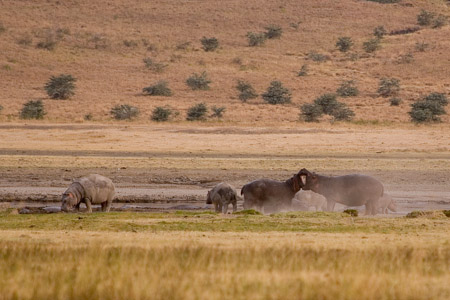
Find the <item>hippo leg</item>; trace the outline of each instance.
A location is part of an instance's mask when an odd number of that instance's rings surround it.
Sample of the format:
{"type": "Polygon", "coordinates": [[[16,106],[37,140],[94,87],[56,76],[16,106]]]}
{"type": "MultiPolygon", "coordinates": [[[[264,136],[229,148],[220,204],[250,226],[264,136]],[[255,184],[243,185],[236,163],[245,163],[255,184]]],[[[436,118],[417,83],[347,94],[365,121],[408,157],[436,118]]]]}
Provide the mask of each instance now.
{"type": "Polygon", "coordinates": [[[106,208],[106,206],[107,202],[103,202],[102,204],[101,202],[101,208],[102,212],[105,212],[106,208]]]}
{"type": "Polygon", "coordinates": [[[78,213],[80,210],[80,206],[81,202],[79,202],[75,207],[78,213]]]}
{"type": "Polygon", "coordinates": [[[108,200],[106,203],[105,212],[109,212],[111,208],[112,204],[112,200],[108,200]]]}
{"type": "Polygon", "coordinates": [[[365,215],[373,215],[373,205],[369,200],[365,205],[365,215]]]}
{"type": "Polygon", "coordinates": [[[222,208],[222,212],[223,214],[227,214],[228,208],[228,203],[224,203],[222,208]]]}
{"type": "Polygon", "coordinates": [[[237,210],[237,202],[235,201],[232,203],[233,207],[233,212],[236,212],[237,210]]]}
{"type": "Polygon", "coordinates": [[[218,208],[217,212],[222,212],[223,206],[223,205],[220,201],[218,204],[218,208]]]}
{"type": "Polygon", "coordinates": [[[88,213],[92,213],[92,209],[91,200],[89,198],[85,198],[85,202],[87,207],[87,211],[88,213]]]}

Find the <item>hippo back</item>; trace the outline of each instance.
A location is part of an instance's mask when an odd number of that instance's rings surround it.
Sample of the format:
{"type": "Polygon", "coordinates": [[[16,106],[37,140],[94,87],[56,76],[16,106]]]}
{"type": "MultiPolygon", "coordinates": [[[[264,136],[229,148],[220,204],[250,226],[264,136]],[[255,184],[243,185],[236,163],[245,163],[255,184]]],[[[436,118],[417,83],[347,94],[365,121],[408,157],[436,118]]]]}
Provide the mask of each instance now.
{"type": "Polygon", "coordinates": [[[92,174],[81,178],[77,181],[83,186],[85,193],[85,197],[89,198],[93,204],[102,203],[113,198],[115,193],[115,188],[113,182],[108,178],[98,174],[92,174]]]}

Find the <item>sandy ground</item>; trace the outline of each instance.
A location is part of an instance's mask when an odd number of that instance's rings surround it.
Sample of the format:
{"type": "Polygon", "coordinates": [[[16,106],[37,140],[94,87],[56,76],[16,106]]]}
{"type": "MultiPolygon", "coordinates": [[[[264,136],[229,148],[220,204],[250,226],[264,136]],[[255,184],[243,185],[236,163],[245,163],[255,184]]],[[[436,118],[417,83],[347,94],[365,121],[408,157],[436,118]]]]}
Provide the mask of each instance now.
{"type": "MultiPolygon", "coordinates": [[[[117,191],[114,208],[120,210],[157,211],[169,209],[211,209],[205,202],[206,192],[220,181],[227,181],[239,190],[246,183],[259,178],[286,179],[303,167],[328,175],[339,175],[351,173],[361,173],[373,175],[384,183],[386,191],[397,201],[399,208],[397,215],[420,209],[450,209],[450,131],[440,127],[435,128],[425,127],[397,129],[389,128],[352,128],[342,127],[297,129],[287,128],[258,128],[222,127],[182,128],[178,125],[164,126],[139,126],[45,125],[2,124],[0,134],[0,201],[17,208],[30,207],[50,207],[49,212],[59,205],[60,196],[73,179],[92,173],[99,173],[111,178],[115,182],[117,191]],[[206,141],[210,141],[208,148],[204,147],[206,141]]],[[[344,206],[337,206],[336,210],[343,210],[344,206]]]]}

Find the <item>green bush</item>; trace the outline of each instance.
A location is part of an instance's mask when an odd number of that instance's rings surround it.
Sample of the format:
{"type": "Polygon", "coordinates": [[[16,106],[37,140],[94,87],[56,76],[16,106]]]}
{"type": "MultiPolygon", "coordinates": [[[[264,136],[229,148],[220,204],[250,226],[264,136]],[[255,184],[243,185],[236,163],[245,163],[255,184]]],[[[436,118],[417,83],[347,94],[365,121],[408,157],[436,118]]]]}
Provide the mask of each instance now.
{"type": "Polygon", "coordinates": [[[186,81],[186,84],[193,90],[208,90],[209,88],[209,83],[211,83],[211,82],[208,78],[207,74],[205,71],[200,74],[195,73],[190,76],[186,81]]]}
{"type": "Polygon", "coordinates": [[[157,107],[152,111],[151,120],[158,122],[161,122],[168,121],[170,117],[173,113],[172,109],[169,107],[157,107]]]}
{"type": "Polygon", "coordinates": [[[445,106],[448,105],[448,100],[444,93],[439,93],[433,92],[423,98],[423,100],[428,101],[436,102],[440,104],[441,106],[445,106]]]}
{"type": "Polygon", "coordinates": [[[143,93],[146,93],[147,95],[156,96],[170,96],[173,94],[172,93],[171,89],[167,86],[167,82],[165,81],[159,81],[159,82],[151,86],[144,88],[143,89],[143,93]]]}
{"type": "Polygon", "coordinates": [[[344,81],[337,90],[336,92],[337,94],[338,95],[342,97],[348,97],[357,96],[359,93],[359,91],[354,80],[350,80],[348,81],[344,81]]]}
{"type": "Polygon", "coordinates": [[[211,117],[215,117],[219,118],[219,119],[223,117],[223,113],[225,112],[226,108],[224,107],[218,107],[214,106],[210,109],[212,109],[213,113],[211,116],[211,117]]]}
{"type": "Polygon", "coordinates": [[[265,33],[258,33],[248,32],[246,36],[247,36],[249,46],[254,47],[263,45],[266,39],[266,37],[265,33]]]}
{"type": "Polygon", "coordinates": [[[45,89],[50,98],[55,99],[68,99],[69,97],[74,95],[75,83],[76,79],[70,75],[62,74],[58,76],[51,76],[49,80],[45,85],[45,89]]]}
{"type": "Polygon", "coordinates": [[[401,98],[395,97],[394,97],[390,99],[390,105],[393,106],[399,106],[402,102],[401,98]]]}
{"type": "Polygon", "coordinates": [[[331,114],[334,118],[334,120],[339,121],[348,121],[352,120],[355,114],[354,113],[350,108],[349,109],[345,103],[338,102],[338,105],[336,109],[331,112],[331,114]]]}
{"type": "Polygon", "coordinates": [[[255,90],[251,85],[251,84],[247,82],[242,80],[238,80],[238,82],[236,86],[236,89],[240,92],[239,97],[239,98],[242,102],[246,102],[248,99],[252,99],[257,97],[258,95],[255,90]]]}
{"type": "Polygon", "coordinates": [[[307,75],[309,70],[308,69],[308,65],[304,64],[301,68],[297,75],[300,76],[305,76],[307,75]]]}
{"type": "Polygon", "coordinates": [[[400,80],[395,78],[382,78],[379,83],[379,87],[377,91],[381,97],[388,97],[397,95],[400,90],[400,80]]]}
{"type": "Polygon", "coordinates": [[[423,8],[417,16],[417,23],[422,26],[426,26],[430,25],[435,16],[435,14],[425,10],[423,8]]]}
{"type": "Polygon", "coordinates": [[[374,36],[379,39],[383,38],[387,33],[386,28],[385,30],[384,26],[376,26],[378,27],[374,28],[373,33],[374,36]]]}
{"type": "Polygon", "coordinates": [[[206,119],[207,107],[205,103],[198,103],[189,108],[187,112],[187,116],[186,120],[190,121],[194,121],[198,120],[202,121],[206,119]]]}
{"type": "Polygon", "coordinates": [[[363,49],[368,53],[372,53],[381,48],[380,43],[380,39],[378,38],[373,38],[363,43],[363,49]]]}
{"type": "Polygon", "coordinates": [[[144,58],[143,61],[145,65],[146,68],[156,73],[160,73],[163,72],[168,65],[160,62],[155,61],[150,58],[144,58]]]}
{"type": "Polygon", "coordinates": [[[23,119],[43,119],[43,118],[46,114],[44,106],[42,100],[37,100],[35,101],[31,100],[24,104],[21,110],[20,114],[20,118],[23,119]]]}
{"type": "Polygon", "coordinates": [[[201,40],[201,41],[203,48],[206,52],[213,51],[217,49],[219,45],[218,39],[214,37],[210,38],[203,37],[201,40]]]}
{"type": "Polygon", "coordinates": [[[337,109],[339,108],[339,103],[335,94],[334,94],[328,93],[330,94],[325,94],[319,97],[314,100],[314,104],[318,105],[322,109],[323,113],[330,115],[337,109]]]}
{"type": "Polygon", "coordinates": [[[439,102],[427,100],[419,100],[412,104],[411,105],[412,109],[409,113],[412,121],[416,123],[433,122],[440,122],[439,115],[443,115],[446,113],[444,108],[439,102]]]}
{"type": "Polygon", "coordinates": [[[281,36],[283,31],[281,27],[280,26],[271,24],[271,25],[265,27],[266,31],[265,33],[265,37],[268,39],[273,39],[282,37],[281,36]]]}
{"type": "Polygon", "coordinates": [[[301,111],[300,117],[306,122],[318,122],[318,120],[323,114],[323,112],[321,106],[314,103],[308,103],[304,104],[300,107],[301,111]]]}
{"type": "Polygon", "coordinates": [[[263,99],[268,103],[271,104],[281,104],[290,103],[291,101],[291,93],[288,88],[283,87],[281,82],[279,81],[272,81],[269,86],[266,93],[262,94],[263,99]]]}
{"type": "Polygon", "coordinates": [[[353,44],[352,39],[349,37],[339,37],[337,42],[336,43],[336,47],[337,47],[339,51],[343,52],[347,52],[351,47],[353,44]]]}
{"type": "Polygon", "coordinates": [[[111,109],[111,113],[116,120],[124,120],[131,119],[138,116],[139,114],[139,110],[137,107],[131,106],[127,104],[122,104],[124,105],[117,105],[111,109]]]}
{"type": "Polygon", "coordinates": [[[307,59],[309,59],[316,62],[323,62],[328,60],[331,58],[327,55],[321,54],[315,51],[308,52],[307,59]]]}

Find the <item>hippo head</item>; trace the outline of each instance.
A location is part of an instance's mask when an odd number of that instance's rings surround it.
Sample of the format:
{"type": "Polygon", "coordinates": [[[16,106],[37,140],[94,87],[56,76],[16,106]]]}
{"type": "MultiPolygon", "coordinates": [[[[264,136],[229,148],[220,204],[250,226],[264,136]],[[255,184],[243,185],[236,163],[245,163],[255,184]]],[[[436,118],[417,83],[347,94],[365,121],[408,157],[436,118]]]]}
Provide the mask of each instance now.
{"type": "Polygon", "coordinates": [[[397,206],[395,202],[393,201],[395,200],[391,200],[391,201],[388,206],[388,209],[394,212],[397,212],[397,206]]]}
{"type": "Polygon", "coordinates": [[[318,187],[319,181],[319,179],[316,173],[313,173],[304,168],[302,169],[301,169],[297,175],[299,175],[300,179],[300,183],[302,187],[303,190],[311,190],[316,191],[318,187]]]}
{"type": "Polygon", "coordinates": [[[64,193],[62,196],[62,203],[61,210],[65,212],[67,212],[71,210],[76,206],[78,201],[77,200],[76,196],[72,193],[64,193]]]}
{"type": "Polygon", "coordinates": [[[298,173],[294,175],[293,174],[292,181],[292,186],[294,191],[297,192],[303,188],[303,183],[299,173],[298,173]]]}
{"type": "Polygon", "coordinates": [[[210,197],[211,191],[208,191],[206,200],[206,204],[212,204],[211,195],[210,197]]]}

